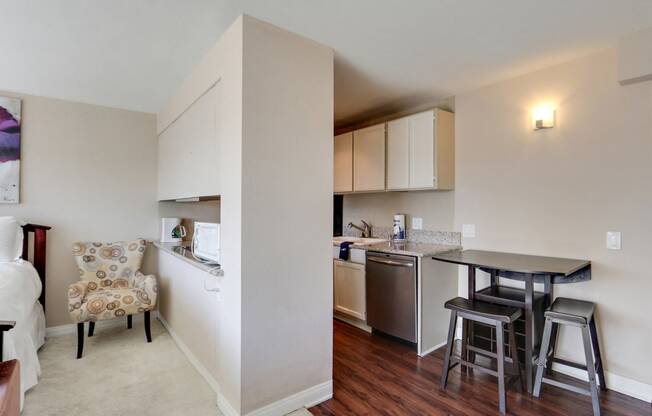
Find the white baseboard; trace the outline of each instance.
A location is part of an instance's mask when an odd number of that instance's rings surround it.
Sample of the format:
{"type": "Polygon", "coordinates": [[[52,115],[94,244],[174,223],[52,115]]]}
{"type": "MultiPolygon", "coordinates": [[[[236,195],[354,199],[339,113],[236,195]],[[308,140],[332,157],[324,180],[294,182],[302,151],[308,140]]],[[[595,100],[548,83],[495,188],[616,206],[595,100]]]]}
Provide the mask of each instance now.
{"type": "Polygon", "coordinates": [[[344,315],[336,312],[335,311],[333,317],[336,319],[358,328],[368,333],[372,333],[372,328],[363,321],[350,317],[344,315]]]}
{"type": "Polygon", "coordinates": [[[321,384],[312,387],[260,408],[248,413],[247,416],[282,416],[305,407],[311,407],[330,399],[333,397],[333,382],[330,380],[321,384]]]}
{"type": "Polygon", "coordinates": [[[421,357],[424,357],[436,350],[442,347],[447,345],[447,343],[445,340],[444,342],[437,344],[434,346],[424,351],[423,351],[419,354],[417,354],[421,357]]]}
{"type": "MultiPolygon", "coordinates": [[[[46,328],[46,337],[57,337],[77,333],[77,324],[67,324],[63,325],[46,328]]],[[[95,329],[98,330],[110,328],[121,327],[127,328],[127,321],[126,316],[122,318],[117,318],[109,320],[105,320],[97,321],[95,325],[95,329]]],[[[144,318],[143,313],[134,315],[132,319],[134,324],[143,322],[144,318]]],[[[158,315],[158,311],[152,311],[151,318],[157,319],[158,315]]]]}
{"type": "Polygon", "coordinates": [[[240,416],[240,413],[234,409],[225,397],[220,393],[218,393],[217,398],[218,407],[224,416],[240,416]]]}
{"type": "MultiPolygon", "coordinates": [[[[652,403],[652,385],[651,385],[618,375],[609,372],[605,372],[605,379],[608,389],[645,401],[645,402],[652,403]]],[[[588,376],[586,371],[558,363],[553,363],[552,369],[556,371],[584,381],[588,381],[588,376]]]]}
{"type": "Polygon", "coordinates": [[[219,396],[220,388],[218,383],[211,374],[197,358],[171,327],[167,321],[161,316],[157,317],[178,347],[193,366],[205,380],[217,395],[218,394],[219,396]]]}

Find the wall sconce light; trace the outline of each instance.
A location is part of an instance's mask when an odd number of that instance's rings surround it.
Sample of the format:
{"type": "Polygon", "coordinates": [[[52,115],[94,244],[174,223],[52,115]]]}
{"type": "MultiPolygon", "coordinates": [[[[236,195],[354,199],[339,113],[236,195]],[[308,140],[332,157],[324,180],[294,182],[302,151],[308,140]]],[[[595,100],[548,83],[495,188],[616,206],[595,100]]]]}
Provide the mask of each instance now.
{"type": "Polygon", "coordinates": [[[541,106],[536,108],[535,108],[532,115],[533,119],[533,129],[536,130],[545,129],[554,127],[555,119],[555,109],[551,106],[541,106]]]}

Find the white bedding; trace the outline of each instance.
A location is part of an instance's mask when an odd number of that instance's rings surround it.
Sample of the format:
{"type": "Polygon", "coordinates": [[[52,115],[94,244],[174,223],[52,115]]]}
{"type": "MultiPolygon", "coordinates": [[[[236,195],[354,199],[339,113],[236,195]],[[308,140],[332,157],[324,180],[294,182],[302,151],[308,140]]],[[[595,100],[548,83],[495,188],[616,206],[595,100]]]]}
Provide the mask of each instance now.
{"type": "Polygon", "coordinates": [[[23,394],[37,383],[41,372],[37,351],[44,343],[45,331],[45,321],[42,307],[38,301],[42,288],[38,274],[30,262],[19,260],[14,262],[0,263],[0,320],[16,321],[15,328],[5,333],[4,342],[3,359],[7,360],[17,358],[21,365],[21,393],[23,394]]]}

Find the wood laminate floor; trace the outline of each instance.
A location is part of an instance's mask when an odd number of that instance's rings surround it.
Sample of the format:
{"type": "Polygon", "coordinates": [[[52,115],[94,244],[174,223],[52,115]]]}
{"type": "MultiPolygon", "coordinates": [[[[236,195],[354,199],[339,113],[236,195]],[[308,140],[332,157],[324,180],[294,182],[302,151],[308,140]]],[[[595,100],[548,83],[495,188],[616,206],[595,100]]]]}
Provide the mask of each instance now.
{"type": "MultiPolygon", "coordinates": [[[[339,321],[334,321],[334,398],[310,409],[312,415],[469,415],[498,415],[497,383],[494,377],[476,371],[473,375],[460,373],[459,365],[450,372],[447,391],[440,390],[439,385],[444,353],[444,347],[423,358],[417,356],[414,348],[391,338],[370,334],[339,321]]],[[[592,415],[590,398],[545,385],[540,400],[518,392],[516,386],[508,386],[507,402],[508,414],[517,415],[575,416],[592,415]]],[[[601,395],[602,415],[652,416],[652,405],[619,393],[608,391],[601,395]]],[[[560,380],[575,382],[572,378],[562,375],[556,375],[560,380]]]]}

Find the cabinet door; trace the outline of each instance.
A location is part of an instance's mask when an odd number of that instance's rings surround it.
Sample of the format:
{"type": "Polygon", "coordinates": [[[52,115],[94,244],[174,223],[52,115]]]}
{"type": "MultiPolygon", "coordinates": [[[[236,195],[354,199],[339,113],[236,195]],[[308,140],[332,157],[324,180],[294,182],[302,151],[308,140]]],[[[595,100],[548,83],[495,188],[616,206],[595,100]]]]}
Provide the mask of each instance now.
{"type": "Polygon", "coordinates": [[[410,127],[409,118],[402,118],[387,123],[387,190],[407,189],[409,186],[409,139],[410,127]]]}
{"type": "Polygon", "coordinates": [[[216,119],[218,108],[219,83],[208,91],[194,103],[159,136],[159,200],[204,196],[219,195],[219,171],[217,166],[219,153],[219,140],[217,136],[216,119]]]}
{"type": "Polygon", "coordinates": [[[353,132],[343,134],[339,135],[334,138],[334,192],[349,192],[353,191],[353,132]]]}
{"type": "Polygon", "coordinates": [[[334,309],[339,312],[343,313],[361,320],[366,320],[365,276],[365,267],[364,265],[335,260],[334,263],[334,309]]]}
{"type": "Polygon", "coordinates": [[[432,110],[408,117],[410,121],[409,168],[409,188],[413,189],[426,188],[432,188],[434,184],[435,162],[434,114],[432,110]]]}
{"type": "Polygon", "coordinates": [[[376,191],[385,189],[385,125],[383,124],[359,130],[354,131],[353,135],[354,143],[354,159],[353,163],[354,171],[354,191],[376,191]]]}

